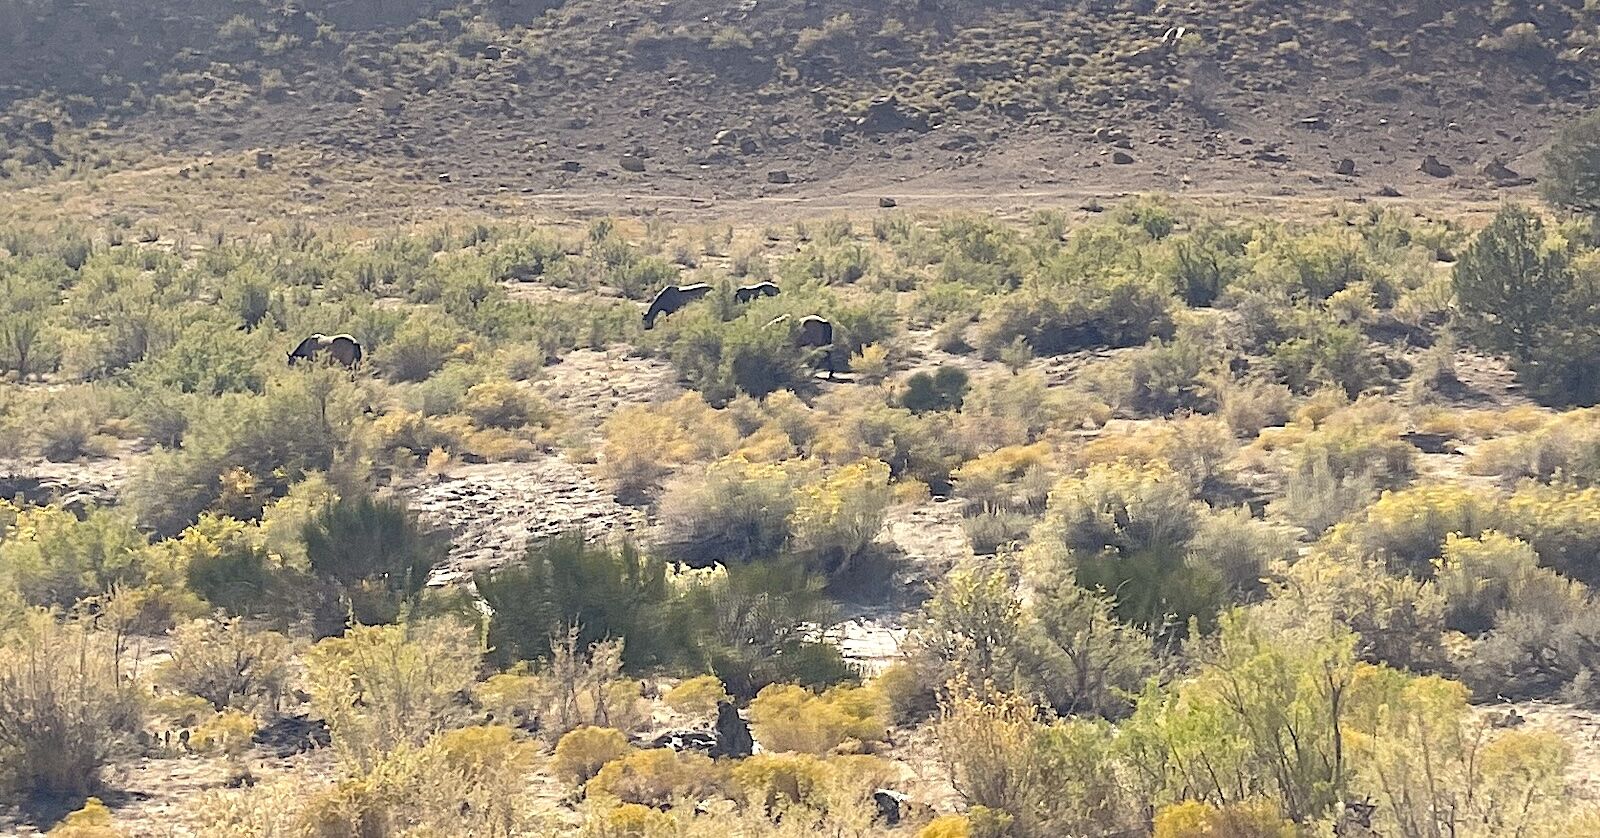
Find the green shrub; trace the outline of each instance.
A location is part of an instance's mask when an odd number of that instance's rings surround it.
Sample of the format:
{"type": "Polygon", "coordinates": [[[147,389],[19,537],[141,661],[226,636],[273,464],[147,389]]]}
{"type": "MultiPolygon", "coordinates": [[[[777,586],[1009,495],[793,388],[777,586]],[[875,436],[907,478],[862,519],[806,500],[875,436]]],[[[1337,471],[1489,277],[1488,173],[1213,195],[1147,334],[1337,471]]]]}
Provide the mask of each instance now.
{"type": "Polygon", "coordinates": [[[411,512],[399,501],[365,496],[341,498],[328,505],[306,525],[302,535],[311,572],[329,584],[349,610],[350,617],[358,624],[373,625],[392,622],[399,617],[402,605],[416,597],[425,587],[431,570],[444,560],[449,544],[442,534],[423,530],[411,512]]]}
{"type": "Polygon", "coordinates": [[[800,487],[789,526],[793,545],[801,552],[810,568],[817,572],[836,575],[845,572],[871,545],[883,527],[885,514],[892,500],[889,466],[874,460],[863,460],[840,468],[800,487]]]}
{"type": "Polygon", "coordinates": [[[1600,488],[1573,490],[1564,487],[1530,484],[1522,487],[1509,498],[1505,509],[1507,533],[1527,541],[1537,551],[1541,564],[1591,587],[1600,587],[1600,566],[1594,559],[1600,555],[1600,488]]]}
{"type": "Polygon", "coordinates": [[[678,799],[699,800],[719,790],[724,782],[710,757],[694,752],[679,753],[666,749],[636,751],[609,762],[585,786],[586,796],[613,799],[623,802],[652,806],[665,806],[678,799]]]}
{"type": "Polygon", "coordinates": [[[1537,552],[1526,543],[1493,531],[1485,531],[1478,539],[1453,535],[1447,537],[1435,578],[1446,603],[1445,619],[1447,628],[1476,635],[1493,628],[1502,613],[1541,614],[1553,621],[1559,621],[1582,608],[1587,599],[1582,587],[1539,565],[1537,552]]]}
{"type": "Polygon", "coordinates": [[[1156,669],[1151,640],[1144,632],[1119,620],[1113,613],[1116,599],[1081,588],[1069,579],[1053,577],[1041,581],[1027,610],[1023,637],[1018,649],[1022,660],[1017,686],[1040,695],[1049,706],[1062,715],[1122,717],[1132,709],[1134,696],[1156,669]]]}
{"type": "Polygon", "coordinates": [[[1453,283],[1469,336],[1481,348],[1509,355],[1534,392],[1554,403],[1592,404],[1600,399],[1600,338],[1596,338],[1595,324],[1600,322],[1600,293],[1591,274],[1575,272],[1565,243],[1550,242],[1541,219],[1523,208],[1508,206],[1480,233],[1454,267],[1453,283]]]}
{"type": "Polygon", "coordinates": [[[511,382],[484,382],[475,385],[466,391],[461,407],[462,412],[469,416],[478,426],[488,428],[515,429],[539,420],[543,411],[535,398],[511,382]]]}
{"type": "Polygon", "coordinates": [[[754,463],[735,456],[718,460],[697,474],[681,476],[668,483],[660,501],[661,517],[668,527],[662,542],[675,554],[703,565],[714,561],[743,560],[777,555],[791,540],[790,522],[797,506],[797,486],[807,473],[815,473],[814,465],[805,460],[782,463],[754,463]]]}
{"type": "Polygon", "coordinates": [[[968,376],[960,367],[942,366],[932,376],[925,372],[915,373],[906,380],[904,390],[899,396],[901,405],[914,413],[960,409],[968,389],[968,376]]]}
{"type": "Polygon", "coordinates": [[[547,659],[551,652],[551,639],[563,636],[569,628],[577,632],[576,641],[582,649],[607,638],[626,639],[625,661],[631,669],[658,663],[682,652],[674,644],[672,606],[664,562],[643,555],[629,543],[616,550],[586,542],[582,534],[570,533],[530,545],[519,564],[512,564],[479,573],[474,584],[489,610],[488,641],[493,656],[502,662],[547,659]]]}
{"type": "Polygon", "coordinates": [[[684,582],[683,608],[693,640],[689,670],[713,672],[734,696],[750,697],[771,683],[786,682],[819,689],[857,676],[832,643],[816,637],[812,627],[830,624],[834,609],[823,593],[823,579],[809,573],[798,563],[759,562],[747,565],[733,565],[715,572],[700,572],[684,582]]]}
{"type": "Polygon", "coordinates": [[[407,319],[389,340],[376,347],[367,347],[372,354],[373,363],[392,381],[403,382],[423,381],[443,367],[454,351],[459,341],[459,329],[453,322],[438,316],[416,316],[407,319]]]}
{"type": "Polygon", "coordinates": [[[1068,568],[1082,587],[1107,591],[1116,598],[1115,610],[1120,619],[1155,628],[1170,624],[1181,629],[1192,616],[1205,623],[1224,602],[1223,581],[1208,568],[1188,562],[1187,546],[1203,519],[1204,505],[1192,500],[1188,483],[1169,471],[1148,471],[1127,463],[1092,467],[1081,476],[1065,479],[1054,490],[1042,524],[1035,532],[1029,550],[1033,565],[1047,572],[1068,568]]]}
{"type": "Polygon", "coordinates": [[[674,711],[688,715],[710,718],[717,710],[719,704],[730,699],[720,679],[713,675],[703,675],[685,680],[672,688],[665,697],[665,701],[674,711]]]}
{"type": "Polygon", "coordinates": [[[206,515],[175,540],[161,545],[175,554],[174,563],[183,569],[186,586],[212,606],[234,616],[272,617],[287,620],[299,613],[302,607],[294,592],[295,585],[302,580],[299,573],[285,566],[239,521],[206,515]]]}
{"type": "Polygon", "coordinates": [[[1146,815],[1118,779],[1113,728],[1101,721],[1067,720],[1044,723],[1039,720],[1036,708],[1021,698],[1006,694],[964,693],[947,701],[937,731],[940,759],[952,778],[953,787],[970,807],[971,835],[1002,835],[1032,838],[1060,835],[1116,834],[1143,830],[1146,815]]]}
{"type": "Polygon", "coordinates": [[[1173,327],[1170,312],[1172,301],[1155,283],[1118,272],[1097,276],[1073,276],[1068,266],[1048,270],[1011,294],[989,298],[977,327],[976,345],[988,357],[995,357],[1017,337],[1022,337],[1036,354],[1053,355],[1083,348],[1137,346],[1154,337],[1170,337],[1173,327]]]}
{"type": "Polygon", "coordinates": [[[1545,174],[1541,186],[1545,196],[1551,203],[1564,208],[1593,215],[1600,212],[1600,116],[1588,114],[1564,125],[1545,153],[1545,174]]]}

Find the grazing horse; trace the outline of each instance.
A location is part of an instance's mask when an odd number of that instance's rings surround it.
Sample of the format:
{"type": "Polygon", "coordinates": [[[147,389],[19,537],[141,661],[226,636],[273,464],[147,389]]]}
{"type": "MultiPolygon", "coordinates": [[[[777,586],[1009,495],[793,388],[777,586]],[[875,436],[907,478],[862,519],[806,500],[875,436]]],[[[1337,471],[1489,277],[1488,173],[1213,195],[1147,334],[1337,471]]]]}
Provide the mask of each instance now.
{"type": "MultiPolygon", "coordinates": [[[[834,380],[836,372],[833,355],[834,331],[831,322],[818,315],[808,315],[798,320],[798,329],[794,336],[795,345],[802,347],[813,347],[822,348],[829,381],[834,380]]],[[[762,327],[767,328],[789,324],[790,316],[786,314],[774,318],[762,327]]]]}
{"type": "Polygon", "coordinates": [[[738,287],[734,293],[734,301],[738,304],[744,304],[761,297],[775,296],[781,293],[781,288],[773,282],[764,281],[758,283],[738,287]]]}
{"type": "Polygon", "coordinates": [[[671,285],[663,288],[654,299],[644,316],[644,325],[646,329],[652,329],[658,316],[675,313],[685,306],[706,296],[712,289],[711,285],[703,283],[683,286],[671,285]]]}
{"type": "Polygon", "coordinates": [[[326,336],[319,333],[306,338],[292,351],[288,353],[288,361],[291,366],[302,360],[315,360],[321,355],[325,354],[348,369],[354,369],[359,365],[363,357],[363,350],[360,343],[351,335],[345,334],[326,336]]]}

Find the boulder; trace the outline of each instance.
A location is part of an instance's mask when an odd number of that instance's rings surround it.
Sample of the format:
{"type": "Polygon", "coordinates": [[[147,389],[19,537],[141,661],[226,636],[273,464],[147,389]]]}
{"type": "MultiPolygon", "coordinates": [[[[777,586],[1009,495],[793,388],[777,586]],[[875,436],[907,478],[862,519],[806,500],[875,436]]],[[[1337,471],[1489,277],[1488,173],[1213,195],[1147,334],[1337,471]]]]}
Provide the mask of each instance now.
{"type": "Polygon", "coordinates": [[[1334,165],[1334,173],[1343,176],[1355,176],[1357,172],[1356,162],[1352,159],[1347,157],[1340,160],[1334,165]]]}
{"type": "Polygon", "coordinates": [[[1111,162],[1118,165],[1128,165],[1135,162],[1134,156],[1125,151],[1118,150],[1111,155],[1111,162]]]}
{"type": "Polygon", "coordinates": [[[274,163],[274,157],[273,153],[265,151],[257,151],[255,157],[255,164],[258,170],[272,170],[274,163]]]}
{"type": "Polygon", "coordinates": [[[879,208],[893,208],[897,206],[897,199],[890,197],[880,197],[878,202],[879,208]]]}
{"type": "Polygon", "coordinates": [[[749,137],[745,137],[738,142],[738,147],[741,154],[748,155],[752,155],[758,153],[761,149],[759,143],[754,139],[749,137]]]}
{"type": "Polygon", "coordinates": [[[1384,185],[1377,190],[1376,195],[1380,197],[1397,198],[1403,195],[1398,189],[1391,185],[1384,185]]]}
{"type": "Polygon", "coordinates": [[[331,739],[331,732],[324,721],[304,716],[281,716],[276,720],[258,729],[252,737],[252,743],[283,759],[308,751],[329,746],[331,739]]]}
{"type": "Polygon", "coordinates": [[[791,178],[786,170],[774,170],[767,172],[766,179],[769,184],[786,184],[791,183],[791,178]]]}
{"type": "Polygon", "coordinates": [[[438,183],[447,184],[452,182],[452,175],[448,173],[442,173],[437,176],[438,183]]]}
{"type": "Polygon", "coordinates": [[[1435,155],[1427,155],[1419,166],[1419,170],[1432,177],[1439,178],[1448,178],[1455,174],[1454,168],[1440,161],[1435,155]]]}
{"type": "Polygon", "coordinates": [[[927,115],[904,107],[893,95],[877,99],[868,105],[864,116],[856,120],[855,127],[863,133],[891,133],[908,130],[923,132],[930,130],[929,121],[927,115]]]}
{"type": "Polygon", "coordinates": [[[842,145],[843,141],[842,134],[837,129],[829,128],[823,130],[820,135],[820,140],[824,145],[833,146],[837,146],[842,145]]]}
{"type": "Polygon", "coordinates": [[[1507,166],[1501,158],[1496,157],[1484,166],[1482,171],[1484,175],[1494,180],[1512,180],[1520,178],[1519,174],[1507,166]]]}
{"type": "Polygon", "coordinates": [[[561,162],[558,166],[558,170],[568,173],[576,173],[582,170],[582,165],[578,161],[569,160],[561,162]]]}
{"type": "Polygon", "coordinates": [[[644,160],[636,155],[630,154],[622,156],[619,160],[619,165],[624,171],[640,173],[645,171],[645,165],[644,160]]]}
{"type": "Polygon", "coordinates": [[[1128,135],[1123,130],[1105,126],[1096,129],[1094,135],[1094,139],[1099,142],[1106,143],[1114,143],[1129,139],[1128,135]]]}
{"type": "Polygon", "coordinates": [[[713,139],[713,144],[720,146],[732,146],[737,144],[739,140],[737,133],[730,129],[724,129],[716,133],[713,139]]]}

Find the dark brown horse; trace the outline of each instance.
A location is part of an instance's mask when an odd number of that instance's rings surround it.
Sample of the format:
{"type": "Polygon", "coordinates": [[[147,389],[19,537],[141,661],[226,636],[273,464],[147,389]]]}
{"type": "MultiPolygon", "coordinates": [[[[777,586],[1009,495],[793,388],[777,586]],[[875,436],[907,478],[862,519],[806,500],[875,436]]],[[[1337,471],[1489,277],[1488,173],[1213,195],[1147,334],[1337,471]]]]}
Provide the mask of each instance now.
{"type": "Polygon", "coordinates": [[[706,296],[712,289],[711,285],[703,283],[683,286],[671,285],[663,288],[654,299],[644,316],[644,327],[651,330],[659,316],[675,313],[685,306],[706,296]]]}
{"type": "Polygon", "coordinates": [[[781,293],[781,288],[773,282],[764,281],[757,283],[738,287],[734,292],[734,301],[739,304],[744,304],[762,297],[775,296],[781,293]]]}
{"type": "Polygon", "coordinates": [[[349,369],[354,369],[362,362],[364,352],[361,345],[353,336],[346,334],[327,336],[320,334],[314,334],[301,342],[293,351],[288,353],[288,363],[293,365],[302,360],[314,360],[324,355],[349,369]]]}

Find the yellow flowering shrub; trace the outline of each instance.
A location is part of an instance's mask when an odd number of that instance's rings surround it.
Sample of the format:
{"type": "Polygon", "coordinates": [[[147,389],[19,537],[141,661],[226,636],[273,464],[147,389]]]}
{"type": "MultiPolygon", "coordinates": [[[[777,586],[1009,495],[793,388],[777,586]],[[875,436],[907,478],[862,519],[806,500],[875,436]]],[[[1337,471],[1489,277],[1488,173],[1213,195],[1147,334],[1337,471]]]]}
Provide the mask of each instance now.
{"type": "Polygon", "coordinates": [[[890,710],[887,700],[875,689],[843,686],[834,687],[819,695],[796,685],[773,684],[763,688],[747,709],[756,739],[769,751],[827,754],[849,740],[865,743],[881,742],[886,736],[890,710]]]}

